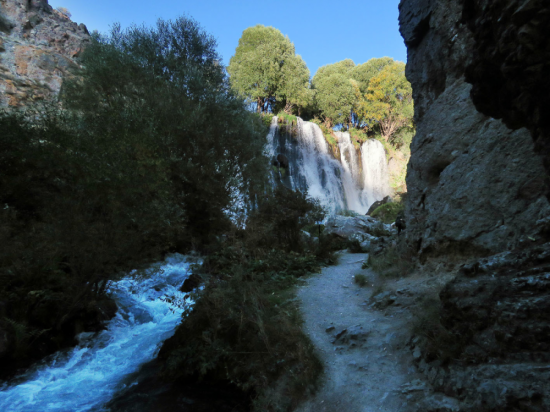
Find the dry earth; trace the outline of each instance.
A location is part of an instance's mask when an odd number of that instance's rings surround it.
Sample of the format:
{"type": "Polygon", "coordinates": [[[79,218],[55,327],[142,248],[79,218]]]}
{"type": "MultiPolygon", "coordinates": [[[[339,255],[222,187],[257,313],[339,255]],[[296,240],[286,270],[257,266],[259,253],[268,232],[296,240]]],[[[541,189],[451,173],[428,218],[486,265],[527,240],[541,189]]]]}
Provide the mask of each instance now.
{"type": "Polygon", "coordinates": [[[431,279],[407,279],[385,283],[378,299],[371,298],[374,292],[380,292],[380,281],[374,272],[361,269],[362,262],[367,258],[368,254],[352,254],[346,253],[341,255],[338,265],[324,268],[321,273],[308,279],[298,292],[305,324],[304,328],[316,347],[325,367],[323,382],[316,396],[300,407],[299,412],[327,412],[418,411],[427,399],[451,410],[454,406],[452,400],[434,394],[429,385],[414,365],[415,350],[411,342],[411,325],[414,320],[411,310],[423,289],[436,290],[441,280],[431,279]],[[365,274],[369,284],[362,288],[353,282],[355,274],[365,274]]]}

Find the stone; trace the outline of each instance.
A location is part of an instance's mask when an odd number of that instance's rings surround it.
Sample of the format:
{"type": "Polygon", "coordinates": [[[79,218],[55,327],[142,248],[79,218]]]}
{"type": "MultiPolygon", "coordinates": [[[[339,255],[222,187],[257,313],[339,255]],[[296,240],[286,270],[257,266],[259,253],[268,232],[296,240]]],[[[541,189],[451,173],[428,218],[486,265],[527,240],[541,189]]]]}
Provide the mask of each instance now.
{"type": "MultiPolygon", "coordinates": [[[[496,108],[504,101],[503,108],[508,113],[516,106],[520,112],[526,111],[500,94],[498,84],[502,84],[502,76],[495,78],[495,84],[488,80],[506,68],[499,55],[508,53],[507,43],[511,42],[514,51],[519,49],[515,22],[510,32],[491,24],[484,24],[492,13],[509,20],[518,6],[526,1],[504,0],[499,2],[462,0],[458,1],[402,0],[400,6],[400,29],[408,48],[406,75],[413,88],[417,132],[411,144],[411,156],[406,177],[408,194],[405,212],[407,244],[419,253],[421,260],[443,253],[486,256],[513,249],[527,236],[536,237],[540,229],[536,222],[550,214],[544,179],[547,175],[540,149],[536,146],[528,121],[509,129],[510,121],[492,118],[493,112],[483,109],[488,104],[471,99],[477,92],[477,83],[484,83],[492,92],[482,94],[496,108]],[[498,58],[496,64],[492,59],[493,55],[498,58]]],[[[547,18],[547,14],[535,17],[530,12],[530,27],[547,18]]],[[[549,42],[541,41],[541,57],[545,57],[549,42]]],[[[550,76],[546,75],[541,91],[546,89],[550,76]]],[[[536,102],[527,106],[533,110],[542,105],[536,102]]],[[[538,2],[538,10],[547,10],[548,6],[538,2]]],[[[542,81],[537,77],[531,81],[538,84],[542,81]]],[[[525,74],[522,78],[530,82],[530,76],[525,74]]],[[[510,85],[515,91],[519,85],[510,85]]]]}
{"type": "Polygon", "coordinates": [[[396,233],[396,229],[369,216],[358,216],[352,217],[337,215],[329,218],[325,225],[325,233],[332,234],[345,239],[352,240],[356,240],[361,243],[364,242],[372,242],[381,236],[388,236],[396,233]]]}
{"type": "Polygon", "coordinates": [[[202,284],[202,279],[199,275],[195,274],[191,274],[184,282],[180,289],[180,291],[185,293],[187,292],[191,292],[202,284]]]}
{"type": "Polygon", "coordinates": [[[14,0],[2,3],[0,7],[0,31],[5,33],[0,41],[0,107],[27,107],[41,101],[55,97],[59,91],[64,77],[70,74],[70,69],[78,66],[76,58],[91,40],[88,32],[84,24],[79,25],[53,9],[46,0],[14,0]]]}

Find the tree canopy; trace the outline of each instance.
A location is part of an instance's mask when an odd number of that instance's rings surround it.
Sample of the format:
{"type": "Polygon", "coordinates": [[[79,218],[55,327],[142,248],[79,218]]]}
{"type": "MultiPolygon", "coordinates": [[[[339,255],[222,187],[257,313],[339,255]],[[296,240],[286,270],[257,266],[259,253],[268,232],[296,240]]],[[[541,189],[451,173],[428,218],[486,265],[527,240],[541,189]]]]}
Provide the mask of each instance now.
{"type": "Polygon", "coordinates": [[[295,54],[295,48],[288,38],[275,28],[258,25],[246,29],[239,40],[239,44],[227,68],[230,78],[231,86],[236,92],[250,101],[257,103],[257,112],[272,110],[277,105],[284,108],[290,113],[293,106],[306,104],[309,98],[308,90],[310,73],[305,63],[300,56],[295,54]]]}
{"type": "Polygon", "coordinates": [[[379,126],[382,135],[386,141],[391,141],[393,135],[400,129],[406,126],[412,126],[414,110],[411,85],[407,80],[405,76],[405,64],[400,62],[394,62],[382,68],[382,69],[370,79],[367,91],[365,95],[365,99],[360,106],[360,114],[364,120],[371,127],[375,124],[379,126]]]}
{"type": "Polygon", "coordinates": [[[332,126],[336,124],[352,125],[358,128],[379,131],[386,140],[391,140],[392,136],[401,128],[412,124],[413,112],[412,89],[404,74],[405,64],[395,61],[387,56],[370,60],[358,66],[348,59],[329,65],[321,67],[313,77],[312,84],[315,100],[315,107],[327,126],[332,126]]]}

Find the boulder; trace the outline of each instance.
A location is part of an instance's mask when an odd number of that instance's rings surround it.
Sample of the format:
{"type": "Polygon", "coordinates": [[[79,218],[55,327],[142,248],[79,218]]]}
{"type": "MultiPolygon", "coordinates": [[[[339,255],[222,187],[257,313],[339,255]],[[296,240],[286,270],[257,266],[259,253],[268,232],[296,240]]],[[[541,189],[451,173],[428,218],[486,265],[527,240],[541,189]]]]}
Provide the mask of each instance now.
{"type": "Polygon", "coordinates": [[[190,292],[197,288],[198,287],[202,284],[202,279],[199,275],[195,274],[191,274],[184,282],[180,289],[180,291],[185,293],[190,292]]]}
{"type": "Polygon", "coordinates": [[[325,233],[333,234],[344,239],[352,240],[356,240],[362,243],[367,241],[371,242],[382,236],[388,236],[396,233],[396,230],[390,225],[384,224],[376,219],[369,216],[360,216],[350,217],[337,215],[328,219],[325,225],[325,233]]]}

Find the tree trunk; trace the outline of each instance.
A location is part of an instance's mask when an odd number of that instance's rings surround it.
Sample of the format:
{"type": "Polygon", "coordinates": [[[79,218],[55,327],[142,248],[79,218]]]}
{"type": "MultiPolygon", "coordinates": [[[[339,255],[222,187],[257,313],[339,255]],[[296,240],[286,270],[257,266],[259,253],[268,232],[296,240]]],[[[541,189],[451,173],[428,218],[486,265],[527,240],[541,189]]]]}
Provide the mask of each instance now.
{"type": "Polygon", "coordinates": [[[257,99],[257,113],[260,114],[262,109],[261,100],[261,99],[259,96],[257,99]]]}

